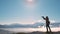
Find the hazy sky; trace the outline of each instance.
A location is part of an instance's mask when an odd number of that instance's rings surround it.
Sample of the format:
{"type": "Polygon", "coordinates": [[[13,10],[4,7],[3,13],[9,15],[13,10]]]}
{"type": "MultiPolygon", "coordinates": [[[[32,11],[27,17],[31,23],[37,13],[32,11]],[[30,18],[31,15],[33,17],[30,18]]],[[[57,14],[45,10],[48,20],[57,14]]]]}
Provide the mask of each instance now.
{"type": "Polygon", "coordinates": [[[5,24],[16,23],[27,24],[31,24],[35,22],[41,20],[39,21],[44,20],[40,17],[43,16],[49,16],[50,20],[52,20],[58,22],[60,21],[60,0],[31,0],[33,1],[27,0],[0,0],[0,24],[5,24]]]}

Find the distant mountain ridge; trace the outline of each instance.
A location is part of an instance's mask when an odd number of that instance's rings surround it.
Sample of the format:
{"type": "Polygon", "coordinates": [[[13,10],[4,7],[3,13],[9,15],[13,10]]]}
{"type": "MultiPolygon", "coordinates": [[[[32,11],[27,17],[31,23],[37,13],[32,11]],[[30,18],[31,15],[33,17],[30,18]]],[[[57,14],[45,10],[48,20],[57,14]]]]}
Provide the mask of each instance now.
{"type": "MultiPolygon", "coordinates": [[[[25,25],[19,24],[16,23],[16,24],[4,25],[0,25],[0,28],[38,28],[38,26],[42,26],[40,27],[44,26],[45,28],[45,23],[41,23],[37,22],[34,24],[29,24],[25,25]]],[[[60,27],[60,22],[58,23],[51,23],[50,26],[53,27],[60,27]]]]}

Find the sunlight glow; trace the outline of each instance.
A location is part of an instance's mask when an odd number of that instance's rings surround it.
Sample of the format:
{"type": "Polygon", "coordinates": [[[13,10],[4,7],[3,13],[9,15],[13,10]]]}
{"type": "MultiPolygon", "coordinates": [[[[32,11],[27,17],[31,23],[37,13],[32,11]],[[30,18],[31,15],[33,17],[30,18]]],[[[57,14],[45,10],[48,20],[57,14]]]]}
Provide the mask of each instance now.
{"type": "Polygon", "coordinates": [[[32,2],[34,0],[27,0],[28,2],[32,2]]]}
{"type": "MultiPolygon", "coordinates": [[[[14,28],[10,29],[12,28],[5,28],[7,29],[2,28],[5,30],[16,32],[32,32],[37,31],[46,32],[46,28],[42,28],[44,27],[40,28],[14,28]]],[[[60,31],[60,27],[56,27],[58,28],[51,28],[52,32],[56,32],[60,31]]]]}

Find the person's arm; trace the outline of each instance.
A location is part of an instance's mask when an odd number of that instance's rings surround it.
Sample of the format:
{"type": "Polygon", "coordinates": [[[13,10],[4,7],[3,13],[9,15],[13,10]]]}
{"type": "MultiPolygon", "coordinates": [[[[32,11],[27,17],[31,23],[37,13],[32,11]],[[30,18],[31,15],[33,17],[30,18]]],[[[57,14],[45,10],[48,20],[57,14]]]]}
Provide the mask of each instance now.
{"type": "Polygon", "coordinates": [[[45,20],[44,16],[41,17],[45,20]]]}

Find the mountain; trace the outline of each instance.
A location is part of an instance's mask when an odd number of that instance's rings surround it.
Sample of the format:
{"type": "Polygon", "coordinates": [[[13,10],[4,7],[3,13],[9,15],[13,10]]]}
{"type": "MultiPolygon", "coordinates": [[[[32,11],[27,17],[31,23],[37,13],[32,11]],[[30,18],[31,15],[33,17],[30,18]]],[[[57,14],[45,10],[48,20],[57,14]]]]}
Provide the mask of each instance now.
{"type": "Polygon", "coordinates": [[[51,23],[51,27],[60,27],[60,22],[56,23],[51,23]]]}
{"type": "MultiPolygon", "coordinates": [[[[25,25],[14,23],[16,24],[6,25],[0,25],[0,28],[37,28],[39,26],[44,26],[45,28],[45,23],[36,22],[35,24],[29,24],[25,25]]],[[[53,27],[60,27],[60,22],[58,23],[51,23],[50,26],[53,27]]]]}
{"type": "Polygon", "coordinates": [[[24,25],[20,24],[18,24],[14,23],[16,24],[6,25],[0,25],[0,28],[23,28],[30,27],[30,28],[34,26],[31,24],[24,25]]]}

